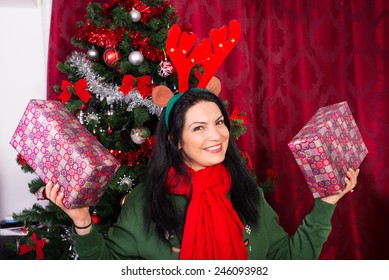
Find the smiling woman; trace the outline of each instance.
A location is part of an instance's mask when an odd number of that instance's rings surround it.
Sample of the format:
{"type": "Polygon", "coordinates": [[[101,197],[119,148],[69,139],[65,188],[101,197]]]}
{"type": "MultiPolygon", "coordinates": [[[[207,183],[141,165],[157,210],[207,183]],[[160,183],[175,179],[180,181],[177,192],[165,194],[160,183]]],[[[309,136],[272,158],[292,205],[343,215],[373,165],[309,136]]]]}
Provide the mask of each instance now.
{"type": "Polygon", "coordinates": [[[224,122],[224,118],[222,115],[220,110],[216,104],[211,102],[202,102],[193,106],[187,111],[182,138],[182,143],[179,147],[182,151],[185,161],[193,170],[197,171],[206,167],[221,163],[224,159],[228,144],[229,136],[229,132],[224,122]]]}
{"type": "MultiPolygon", "coordinates": [[[[172,101],[170,114],[166,124],[166,107],[163,111],[156,132],[156,144],[149,164],[146,182],[133,189],[123,207],[117,222],[109,231],[106,239],[101,236],[91,221],[88,208],[72,209],[64,209],[62,202],[63,194],[57,194],[59,185],[53,187],[50,182],[46,187],[46,195],[73,219],[77,251],[81,259],[127,259],[132,258],[155,259],[314,259],[318,257],[331,229],[331,219],[335,205],[318,198],[311,213],[305,217],[304,221],[293,236],[289,236],[278,223],[277,215],[266,201],[262,190],[258,187],[253,175],[242,158],[230,133],[229,116],[219,97],[205,89],[194,88],[188,90],[172,101]]],[[[341,195],[332,197],[334,203],[355,185],[358,172],[350,171],[346,191],[341,195]]]]}

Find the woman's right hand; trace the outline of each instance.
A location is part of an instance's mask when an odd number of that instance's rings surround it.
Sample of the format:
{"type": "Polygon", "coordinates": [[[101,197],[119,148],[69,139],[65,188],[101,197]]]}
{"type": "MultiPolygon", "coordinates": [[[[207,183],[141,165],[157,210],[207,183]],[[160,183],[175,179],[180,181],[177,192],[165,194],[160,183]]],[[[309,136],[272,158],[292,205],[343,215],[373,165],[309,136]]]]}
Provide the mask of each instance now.
{"type": "Polygon", "coordinates": [[[92,226],[91,222],[92,222],[91,216],[89,211],[89,207],[76,208],[72,209],[67,209],[63,203],[64,193],[62,192],[59,193],[59,188],[60,188],[59,184],[55,184],[54,187],[51,181],[45,186],[46,197],[59,207],[72,219],[75,226],[76,231],[79,235],[90,233],[92,226]],[[88,227],[83,229],[76,228],[79,227],[88,227]],[[90,225],[89,227],[86,226],[90,225]]]}

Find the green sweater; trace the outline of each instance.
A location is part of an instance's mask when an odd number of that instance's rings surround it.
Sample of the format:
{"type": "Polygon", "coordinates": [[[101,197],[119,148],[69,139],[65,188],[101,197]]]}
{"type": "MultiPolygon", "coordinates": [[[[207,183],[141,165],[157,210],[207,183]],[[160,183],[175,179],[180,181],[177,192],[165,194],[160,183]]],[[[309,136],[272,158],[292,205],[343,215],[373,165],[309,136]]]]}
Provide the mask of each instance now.
{"type": "MultiPolygon", "coordinates": [[[[244,237],[249,259],[317,259],[326,240],[331,230],[331,218],[334,211],[335,205],[329,204],[317,198],[311,213],[306,216],[294,235],[290,237],[279,224],[277,215],[264,198],[263,192],[260,188],[260,219],[258,224],[255,228],[245,227],[244,237]]],[[[144,206],[143,202],[144,188],[140,185],[132,191],[122,208],[118,221],[112,226],[105,239],[94,226],[90,233],[82,236],[75,234],[76,249],[81,259],[132,259],[136,258],[147,259],[159,259],[163,260],[178,259],[179,253],[172,252],[171,246],[159,239],[157,235],[155,225],[152,225],[150,233],[145,232],[144,206]]],[[[185,197],[181,195],[171,195],[178,207],[185,207],[187,202],[185,197]]],[[[180,248],[179,240],[173,236],[169,242],[175,247],[180,248]]]]}

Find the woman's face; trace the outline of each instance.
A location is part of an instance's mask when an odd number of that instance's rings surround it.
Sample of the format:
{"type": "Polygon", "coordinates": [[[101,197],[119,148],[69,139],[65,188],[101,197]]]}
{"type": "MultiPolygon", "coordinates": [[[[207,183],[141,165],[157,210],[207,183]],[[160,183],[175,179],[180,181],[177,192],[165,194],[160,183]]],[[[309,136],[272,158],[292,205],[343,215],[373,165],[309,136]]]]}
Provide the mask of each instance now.
{"type": "Polygon", "coordinates": [[[224,123],[224,118],[219,108],[215,103],[203,101],[189,108],[186,114],[185,122],[182,134],[182,143],[179,148],[183,154],[185,162],[193,169],[197,171],[206,167],[215,165],[222,162],[224,160],[229,140],[229,133],[228,129],[224,123]]]}

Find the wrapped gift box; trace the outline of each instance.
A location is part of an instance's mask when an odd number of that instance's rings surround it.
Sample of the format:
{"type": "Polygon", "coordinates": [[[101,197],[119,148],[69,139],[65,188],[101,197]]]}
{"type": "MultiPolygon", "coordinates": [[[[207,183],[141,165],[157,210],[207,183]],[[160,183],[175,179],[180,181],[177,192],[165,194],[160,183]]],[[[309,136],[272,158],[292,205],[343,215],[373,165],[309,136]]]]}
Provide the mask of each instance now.
{"type": "Polygon", "coordinates": [[[368,152],[364,142],[347,103],[347,101],[320,108],[308,122],[288,144],[291,151],[305,178],[314,198],[323,197],[342,192],[345,187],[344,179],[349,168],[357,169],[366,156],[368,152]]]}
{"type": "Polygon", "coordinates": [[[113,156],[109,152],[59,101],[41,100],[32,99],[29,103],[11,139],[10,143],[45,183],[52,181],[60,184],[60,191],[65,193],[64,202],[65,208],[77,208],[97,205],[106,188],[107,184],[120,166],[119,161],[113,156]]]}

